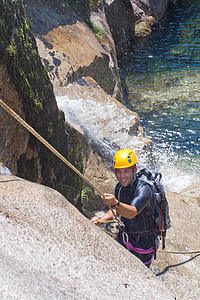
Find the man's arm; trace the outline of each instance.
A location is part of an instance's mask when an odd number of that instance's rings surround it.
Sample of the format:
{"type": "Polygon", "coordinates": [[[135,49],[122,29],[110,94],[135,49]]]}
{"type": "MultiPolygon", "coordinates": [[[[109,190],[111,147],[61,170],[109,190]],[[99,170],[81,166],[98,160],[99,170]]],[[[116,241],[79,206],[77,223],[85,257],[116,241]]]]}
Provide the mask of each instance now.
{"type": "MultiPolygon", "coordinates": [[[[127,205],[129,204],[119,203],[119,207],[118,207],[117,211],[121,216],[125,218],[130,219],[134,218],[137,214],[137,210],[135,206],[127,205]]],[[[102,197],[103,203],[110,206],[114,205],[113,206],[118,204],[118,201],[113,194],[104,194],[102,197]]]]}
{"type": "MultiPolygon", "coordinates": [[[[132,219],[133,218],[143,210],[146,206],[151,205],[151,200],[152,194],[149,185],[145,184],[143,185],[142,185],[138,188],[137,189],[133,199],[131,200],[130,205],[123,203],[120,202],[117,212],[123,217],[128,219],[132,219]]],[[[105,194],[102,197],[104,204],[112,206],[113,205],[118,205],[118,201],[113,194],[105,194]]]]}

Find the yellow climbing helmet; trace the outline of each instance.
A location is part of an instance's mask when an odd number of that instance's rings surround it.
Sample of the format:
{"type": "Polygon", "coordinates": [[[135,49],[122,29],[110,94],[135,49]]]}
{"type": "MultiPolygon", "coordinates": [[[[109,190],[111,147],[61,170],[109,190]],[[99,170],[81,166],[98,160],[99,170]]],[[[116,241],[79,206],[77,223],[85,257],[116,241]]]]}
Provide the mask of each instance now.
{"type": "Polygon", "coordinates": [[[130,149],[121,149],[123,150],[119,150],[115,155],[113,161],[113,165],[115,169],[129,167],[133,166],[137,163],[137,159],[135,153],[130,149]]]}

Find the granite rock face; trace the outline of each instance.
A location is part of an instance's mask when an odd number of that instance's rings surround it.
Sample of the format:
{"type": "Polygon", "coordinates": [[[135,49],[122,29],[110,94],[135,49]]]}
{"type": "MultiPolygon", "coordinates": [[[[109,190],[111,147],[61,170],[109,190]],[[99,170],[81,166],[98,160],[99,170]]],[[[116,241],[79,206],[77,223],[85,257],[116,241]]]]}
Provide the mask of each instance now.
{"type": "Polygon", "coordinates": [[[0,294],[2,299],[92,299],[101,297],[103,299],[132,299],[133,295],[137,299],[157,299],[168,300],[173,298],[159,279],[136,258],[109,236],[94,225],[75,209],[61,194],[47,187],[26,181],[14,176],[0,175],[0,220],[2,228],[1,235],[0,263],[1,267],[1,289],[0,294]]]}
{"type": "Polygon", "coordinates": [[[106,93],[117,98],[121,102],[123,98],[117,65],[117,61],[115,47],[108,25],[103,14],[91,13],[90,22],[97,32],[96,36],[89,26],[85,23],[83,19],[68,7],[60,14],[55,7],[49,7],[49,3],[42,2],[32,1],[25,1],[27,15],[31,23],[31,26],[37,42],[40,55],[47,70],[56,92],[60,92],[60,87],[65,87],[69,84],[84,76],[90,76],[97,82],[106,93]]]}

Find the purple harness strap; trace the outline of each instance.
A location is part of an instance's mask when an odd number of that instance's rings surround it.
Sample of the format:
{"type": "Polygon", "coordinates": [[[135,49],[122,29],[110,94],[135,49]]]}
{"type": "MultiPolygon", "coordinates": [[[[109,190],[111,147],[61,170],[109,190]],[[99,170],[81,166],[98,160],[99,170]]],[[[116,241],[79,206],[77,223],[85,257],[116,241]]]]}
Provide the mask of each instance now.
{"type": "MultiPolygon", "coordinates": [[[[148,249],[143,249],[135,247],[129,242],[125,242],[124,240],[124,244],[125,244],[128,251],[131,251],[132,250],[138,253],[143,254],[147,254],[152,253],[152,257],[151,258],[148,262],[144,262],[145,265],[149,264],[153,259],[154,255],[154,248],[152,247],[148,249]]],[[[159,244],[156,248],[156,252],[158,250],[159,246],[159,244]]]]}

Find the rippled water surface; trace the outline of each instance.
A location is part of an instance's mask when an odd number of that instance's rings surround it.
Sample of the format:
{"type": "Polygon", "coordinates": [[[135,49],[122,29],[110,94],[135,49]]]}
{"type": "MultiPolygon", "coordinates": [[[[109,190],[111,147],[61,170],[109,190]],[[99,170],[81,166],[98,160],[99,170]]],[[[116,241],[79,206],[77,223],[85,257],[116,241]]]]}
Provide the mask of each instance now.
{"type": "Polygon", "coordinates": [[[178,7],[170,12],[161,23],[154,28],[150,37],[141,45],[139,45],[119,63],[127,104],[128,107],[139,114],[141,121],[141,126],[144,128],[146,136],[153,140],[155,151],[159,167],[174,167],[187,172],[196,174],[200,174],[200,64],[200,1],[188,1],[188,3],[180,3],[178,7]]]}

